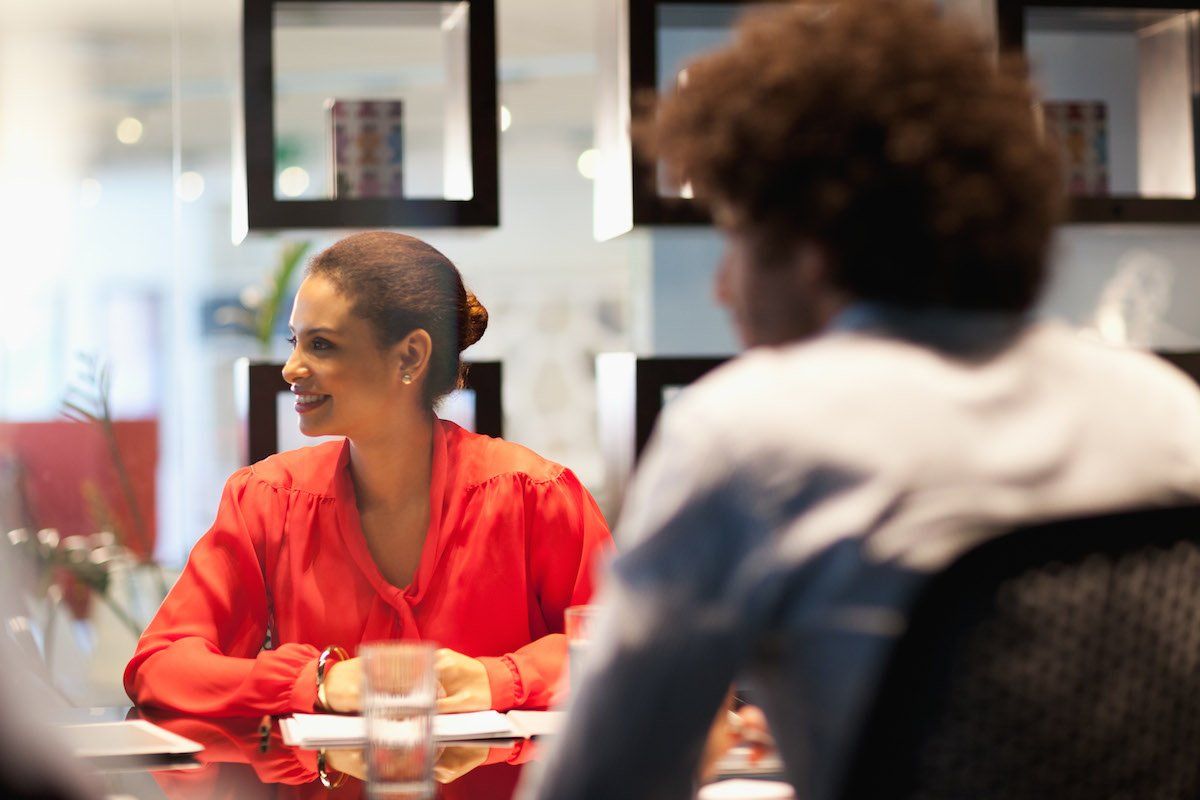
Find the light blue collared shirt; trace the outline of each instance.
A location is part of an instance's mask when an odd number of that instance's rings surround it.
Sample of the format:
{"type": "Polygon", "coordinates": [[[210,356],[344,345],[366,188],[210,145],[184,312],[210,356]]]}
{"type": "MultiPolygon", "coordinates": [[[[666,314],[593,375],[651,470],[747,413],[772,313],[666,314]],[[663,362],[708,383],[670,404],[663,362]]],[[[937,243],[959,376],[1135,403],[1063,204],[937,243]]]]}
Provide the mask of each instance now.
{"type": "Polygon", "coordinates": [[[1037,324],[1013,315],[909,310],[862,304],[849,307],[821,336],[785,347],[752,350],[681,393],[666,410],[634,480],[617,532],[620,551],[602,593],[603,614],[582,685],[572,702],[567,729],[540,768],[540,799],[689,797],[708,726],[732,680],[742,674],[762,703],[799,797],[834,798],[889,648],[904,627],[906,608],[923,577],[977,539],[1035,519],[1200,498],[1200,394],[1188,378],[1152,356],[1090,341],[1057,324],[1037,324]]]}

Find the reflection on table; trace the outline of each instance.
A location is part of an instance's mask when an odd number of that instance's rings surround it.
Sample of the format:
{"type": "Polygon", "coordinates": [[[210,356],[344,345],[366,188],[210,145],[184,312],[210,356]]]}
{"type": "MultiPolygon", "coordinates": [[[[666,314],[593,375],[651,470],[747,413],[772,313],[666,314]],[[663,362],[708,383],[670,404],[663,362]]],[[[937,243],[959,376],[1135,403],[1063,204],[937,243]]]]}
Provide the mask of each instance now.
{"type": "MultiPolygon", "coordinates": [[[[216,800],[220,798],[367,798],[364,754],[359,750],[329,750],[324,754],[325,783],[318,767],[318,752],[284,745],[277,722],[272,724],[268,737],[260,734],[258,719],[206,719],[160,715],[142,711],[142,718],[205,746],[195,757],[166,765],[152,765],[151,769],[108,771],[103,776],[104,791],[110,795],[129,795],[139,798],[171,798],[175,800],[216,800]]],[[[535,757],[537,744],[527,739],[488,746],[473,744],[444,746],[439,751],[435,767],[436,797],[446,800],[508,800],[514,795],[523,764],[535,757]]]]}
{"type": "MultiPolygon", "coordinates": [[[[88,761],[99,774],[99,790],[103,796],[149,800],[230,800],[348,798],[367,798],[366,757],[362,748],[325,750],[323,760],[318,751],[285,745],[277,718],[273,719],[265,737],[256,718],[205,719],[118,707],[99,709],[78,709],[54,719],[59,724],[115,722],[125,718],[141,718],[203,746],[203,750],[193,756],[143,756],[88,761]]],[[[445,743],[439,746],[434,769],[436,791],[432,797],[442,800],[507,800],[514,797],[524,764],[534,760],[545,745],[530,739],[464,743],[445,743]]],[[[728,751],[716,764],[714,778],[782,779],[783,766],[775,752],[739,745],[728,751]]]]}

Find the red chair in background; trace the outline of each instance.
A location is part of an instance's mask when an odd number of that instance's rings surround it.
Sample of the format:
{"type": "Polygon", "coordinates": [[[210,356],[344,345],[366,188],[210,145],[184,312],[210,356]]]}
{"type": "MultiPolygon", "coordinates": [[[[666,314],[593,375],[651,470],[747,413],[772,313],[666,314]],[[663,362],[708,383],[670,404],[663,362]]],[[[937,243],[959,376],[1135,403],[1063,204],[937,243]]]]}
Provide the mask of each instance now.
{"type": "Polygon", "coordinates": [[[33,528],[56,528],[62,536],[91,534],[112,525],[123,538],[122,543],[140,557],[152,556],[155,539],[157,465],[158,459],[158,423],[156,419],[114,421],[114,436],[128,474],[128,487],[120,480],[108,442],[98,426],[65,420],[42,422],[0,423],[0,457],[16,465],[23,508],[20,523],[33,528]]]}

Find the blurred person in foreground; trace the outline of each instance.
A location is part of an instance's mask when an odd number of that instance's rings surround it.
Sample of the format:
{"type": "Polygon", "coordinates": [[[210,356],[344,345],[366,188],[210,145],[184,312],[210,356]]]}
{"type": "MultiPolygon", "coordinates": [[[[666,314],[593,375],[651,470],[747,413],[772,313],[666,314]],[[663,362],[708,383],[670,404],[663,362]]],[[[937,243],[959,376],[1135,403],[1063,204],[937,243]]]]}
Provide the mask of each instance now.
{"type": "Polygon", "coordinates": [[[690,796],[709,726],[732,680],[743,670],[758,695],[799,796],[835,797],[857,730],[909,597],[927,573],[978,538],[1033,519],[1183,502],[1200,496],[1200,394],[1185,376],[1153,357],[1087,340],[1063,326],[1030,319],[1047,271],[1047,254],[1062,202],[1055,156],[1036,128],[1033,90],[1020,63],[994,59],[981,39],[922,0],[842,0],[763,11],[739,25],[733,43],[689,65],[687,85],[665,99],[642,139],[709,205],[727,240],[715,288],[750,350],[684,392],[667,409],[638,472],[617,531],[621,552],[601,593],[603,606],[582,687],[573,697],[568,724],[529,793],[548,800],[690,796]]]}

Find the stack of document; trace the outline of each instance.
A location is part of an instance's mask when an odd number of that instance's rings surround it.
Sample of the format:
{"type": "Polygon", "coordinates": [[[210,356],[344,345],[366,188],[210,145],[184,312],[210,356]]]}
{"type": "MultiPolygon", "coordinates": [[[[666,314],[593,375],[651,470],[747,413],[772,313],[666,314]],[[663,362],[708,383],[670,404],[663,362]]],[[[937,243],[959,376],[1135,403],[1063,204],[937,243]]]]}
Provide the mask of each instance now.
{"type": "MultiPolygon", "coordinates": [[[[440,742],[456,742],[501,739],[516,739],[553,734],[560,728],[564,712],[548,711],[510,711],[506,715],[490,709],[486,711],[451,714],[439,714],[434,717],[434,739],[440,742]]],[[[345,716],[326,714],[297,714],[279,721],[285,745],[312,749],[359,746],[366,742],[366,719],[361,716],[345,716]]]]}

